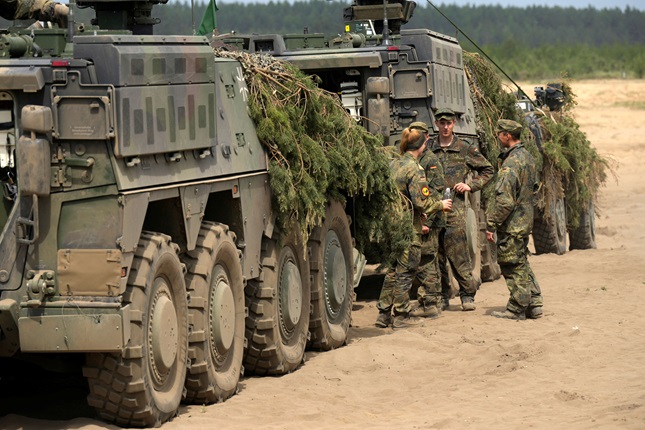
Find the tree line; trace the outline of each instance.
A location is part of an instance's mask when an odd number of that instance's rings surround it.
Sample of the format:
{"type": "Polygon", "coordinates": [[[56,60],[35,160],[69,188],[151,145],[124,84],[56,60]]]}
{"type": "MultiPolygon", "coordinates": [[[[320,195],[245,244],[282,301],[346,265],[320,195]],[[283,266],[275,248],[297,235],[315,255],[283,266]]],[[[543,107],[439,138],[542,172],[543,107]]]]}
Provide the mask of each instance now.
{"type": "MultiPolygon", "coordinates": [[[[521,8],[496,5],[473,6],[439,5],[440,14],[429,2],[419,1],[411,21],[402,28],[426,28],[456,37],[467,51],[477,51],[481,49],[514,79],[556,79],[566,75],[572,78],[616,77],[645,78],[645,15],[645,11],[632,8],[595,9],[590,7],[583,9],[556,7],[532,6],[521,8]],[[442,14],[448,17],[457,27],[453,26],[442,14]],[[473,39],[477,46],[468,41],[473,39]]],[[[343,9],[349,5],[349,1],[308,0],[310,1],[255,3],[219,2],[217,15],[218,33],[258,34],[277,33],[283,34],[308,32],[334,35],[344,31],[343,9]]],[[[152,15],[161,21],[155,28],[155,34],[193,34],[198,27],[207,5],[205,1],[197,0],[193,10],[189,2],[172,2],[154,7],[152,15]]],[[[76,11],[76,19],[88,24],[92,14],[89,9],[76,11]]],[[[7,28],[7,21],[0,23],[0,28],[7,28]]]]}
{"type": "MultiPolygon", "coordinates": [[[[645,11],[632,8],[597,9],[590,7],[583,9],[556,7],[532,6],[521,8],[495,5],[475,6],[439,5],[439,12],[428,2],[419,1],[413,17],[403,28],[426,28],[456,37],[467,51],[476,51],[481,49],[511,77],[518,80],[539,79],[619,77],[645,78],[645,15],[645,11]],[[477,46],[468,41],[473,39],[477,46]]],[[[309,0],[291,3],[286,1],[273,1],[266,3],[219,2],[217,15],[218,33],[259,34],[277,33],[284,34],[309,32],[333,35],[344,31],[343,9],[349,5],[348,1],[309,0]]],[[[165,35],[180,31],[189,34],[198,27],[207,3],[196,3],[194,13],[189,4],[175,3],[153,10],[162,21],[156,31],[165,35]]]]}

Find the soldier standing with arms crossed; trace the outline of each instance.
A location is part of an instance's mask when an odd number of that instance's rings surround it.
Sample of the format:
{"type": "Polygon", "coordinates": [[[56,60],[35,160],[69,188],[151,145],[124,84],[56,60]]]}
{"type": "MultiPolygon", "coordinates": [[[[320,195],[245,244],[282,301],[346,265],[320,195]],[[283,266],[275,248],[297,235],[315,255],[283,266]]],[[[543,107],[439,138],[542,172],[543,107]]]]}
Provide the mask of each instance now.
{"type": "Polygon", "coordinates": [[[440,108],[435,113],[435,124],[439,130],[439,135],[432,141],[431,150],[438,158],[442,166],[445,178],[444,188],[451,188],[453,199],[453,209],[446,217],[446,226],[439,232],[439,248],[443,303],[442,307],[444,311],[449,308],[449,299],[451,294],[449,275],[447,267],[449,261],[459,285],[459,292],[463,311],[471,311],[476,309],[474,298],[480,281],[473,278],[472,271],[472,264],[469,253],[466,232],[466,210],[465,193],[479,191],[490,181],[494,173],[493,167],[479,151],[476,147],[458,138],[453,131],[456,121],[456,114],[450,108],[440,108]],[[468,178],[470,172],[478,173],[474,177],[468,178]]]}
{"type": "Polygon", "coordinates": [[[453,203],[449,200],[437,200],[431,197],[429,188],[425,178],[424,169],[418,164],[418,160],[426,146],[426,137],[423,132],[406,128],[403,132],[400,150],[402,156],[392,161],[390,166],[393,177],[399,189],[411,201],[413,213],[413,223],[416,234],[410,247],[397,259],[395,267],[387,271],[377,306],[379,313],[375,326],[384,328],[391,324],[395,328],[403,328],[419,324],[423,319],[409,315],[411,308],[409,293],[412,285],[412,281],[418,270],[421,256],[421,244],[420,239],[423,228],[423,221],[428,215],[445,210],[450,210],[453,203]],[[392,311],[395,317],[392,320],[392,311]]]}
{"type": "Polygon", "coordinates": [[[534,200],[538,185],[535,161],[520,140],[522,125],[514,121],[502,119],[497,123],[497,137],[504,150],[500,155],[502,163],[495,186],[495,204],[490,206],[487,216],[487,240],[495,244],[495,233],[497,233],[497,244],[498,262],[510,293],[510,297],[504,312],[491,312],[494,317],[516,320],[524,320],[528,317],[534,319],[540,318],[543,314],[542,307],[543,301],[540,289],[527,259],[528,251],[527,247],[533,223],[534,200]]]}

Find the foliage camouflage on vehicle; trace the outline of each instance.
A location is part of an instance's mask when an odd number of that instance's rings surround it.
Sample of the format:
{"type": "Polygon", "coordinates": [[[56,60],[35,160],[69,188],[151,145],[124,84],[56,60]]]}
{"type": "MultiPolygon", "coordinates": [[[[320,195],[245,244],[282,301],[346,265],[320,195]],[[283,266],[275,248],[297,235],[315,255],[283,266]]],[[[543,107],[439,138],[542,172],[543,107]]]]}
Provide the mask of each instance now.
{"type": "Polygon", "coordinates": [[[340,103],[338,97],[318,87],[314,79],[291,65],[265,54],[254,54],[216,49],[214,55],[238,60],[242,65],[249,88],[249,104],[260,142],[268,149],[271,158],[269,170],[275,208],[278,213],[278,224],[285,230],[294,223],[300,226],[304,239],[324,215],[326,202],[330,200],[345,202],[346,197],[355,197],[353,226],[357,249],[367,254],[369,262],[389,264],[408,246],[413,236],[405,199],[399,193],[389,174],[390,151],[383,146],[382,139],[370,133],[354,121],[340,103]]]}

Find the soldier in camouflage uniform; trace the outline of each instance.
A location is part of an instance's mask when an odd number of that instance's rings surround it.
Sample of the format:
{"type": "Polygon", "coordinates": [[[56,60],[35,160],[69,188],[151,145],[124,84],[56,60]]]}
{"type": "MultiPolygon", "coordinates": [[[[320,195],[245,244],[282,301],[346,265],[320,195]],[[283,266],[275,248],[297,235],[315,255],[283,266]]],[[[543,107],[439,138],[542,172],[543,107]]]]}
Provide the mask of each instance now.
{"type": "Polygon", "coordinates": [[[62,27],[67,25],[68,6],[63,4],[58,3],[51,0],[0,0],[0,16],[5,19],[10,20],[19,20],[34,19],[42,21],[49,21],[58,23],[62,27]]]}
{"type": "Polygon", "coordinates": [[[490,206],[487,215],[487,239],[491,242],[495,243],[495,233],[497,233],[497,246],[498,262],[510,293],[510,297],[504,312],[491,312],[496,317],[523,321],[527,317],[535,319],[541,317],[543,300],[540,289],[527,259],[528,251],[527,247],[533,223],[534,199],[538,184],[535,161],[520,140],[522,125],[512,120],[499,120],[497,126],[497,136],[504,150],[500,155],[502,163],[495,186],[495,204],[490,206]]]}
{"type": "Polygon", "coordinates": [[[493,177],[494,171],[493,167],[479,151],[476,147],[460,139],[454,135],[453,131],[456,120],[456,114],[451,109],[443,108],[435,111],[435,123],[439,130],[439,135],[432,141],[431,150],[437,156],[443,169],[445,179],[444,188],[450,188],[453,196],[453,209],[446,217],[446,226],[439,232],[439,261],[442,281],[443,310],[448,309],[451,290],[447,264],[449,262],[459,286],[459,293],[462,305],[462,310],[467,311],[475,310],[474,296],[481,280],[472,277],[472,264],[468,247],[466,232],[466,208],[465,193],[479,191],[493,177]],[[477,173],[469,178],[469,173],[477,173]]]}
{"type": "MultiPolygon", "coordinates": [[[[419,285],[417,295],[419,307],[411,311],[410,315],[428,318],[438,318],[441,313],[441,279],[438,261],[438,237],[441,227],[445,226],[445,218],[443,210],[427,217],[424,223],[424,229],[421,238],[421,259],[419,269],[416,275],[419,285]]],[[[426,146],[419,160],[419,164],[424,168],[427,182],[429,186],[430,196],[437,200],[442,200],[444,179],[443,170],[436,155],[426,146]]],[[[418,129],[426,135],[426,143],[429,138],[427,125],[422,122],[414,122],[410,125],[410,129],[418,129]]]]}
{"type": "Polygon", "coordinates": [[[392,161],[390,165],[393,177],[399,189],[410,201],[413,207],[413,224],[417,233],[409,249],[404,252],[397,260],[395,267],[390,269],[386,275],[378,303],[379,315],[376,322],[376,326],[386,328],[390,323],[395,328],[402,328],[418,324],[423,320],[409,315],[411,308],[409,293],[412,285],[412,281],[418,269],[421,255],[421,245],[420,238],[422,234],[424,218],[434,213],[452,209],[452,202],[448,200],[441,201],[431,198],[430,192],[423,169],[417,162],[426,145],[426,137],[424,133],[406,128],[402,134],[401,149],[402,156],[392,161]],[[394,311],[394,319],[391,318],[394,311]]]}

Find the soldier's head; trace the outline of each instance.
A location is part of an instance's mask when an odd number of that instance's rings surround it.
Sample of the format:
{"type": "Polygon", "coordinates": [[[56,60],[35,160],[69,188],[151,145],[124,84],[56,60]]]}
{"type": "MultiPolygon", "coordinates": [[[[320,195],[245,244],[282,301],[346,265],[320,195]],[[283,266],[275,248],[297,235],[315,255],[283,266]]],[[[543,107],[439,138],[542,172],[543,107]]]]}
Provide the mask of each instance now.
{"type": "Polygon", "coordinates": [[[444,137],[451,137],[453,133],[454,126],[456,122],[456,116],[455,112],[451,109],[447,108],[438,108],[434,115],[435,117],[435,124],[439,130],[440,135],[444,137]]]}
{"type": "Polygon", "coordinates": [[[425,148],[426,142],[426,137],[425,133],[418,129],[414,129],[409,127],[403,130],[402,139],[400,145],[400,153],[403,154],[406,152],[413,152],[417,158],[425,148]]]}
{"type": "Polygon", "coordinates": [[[523,127],[521,124],[515,121],[506,119],[500,119],[497,123],[496,131],[498,140],[504,148],[508,148],[514,145],[520,141],[520,139],[523,127]]]}
{"type": "Polygon", "coordinates": [[[429,129],[426,123],[425,123],[421,121],[415,121],[410,124],[409,128],[412,130],[418,130],[422,132],[423,132],[426,137],[426,141],[430,138],[429,129]]]}

